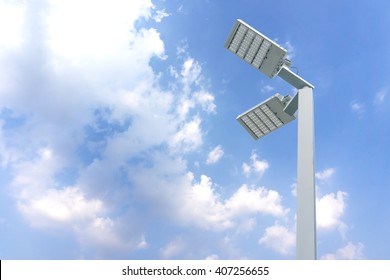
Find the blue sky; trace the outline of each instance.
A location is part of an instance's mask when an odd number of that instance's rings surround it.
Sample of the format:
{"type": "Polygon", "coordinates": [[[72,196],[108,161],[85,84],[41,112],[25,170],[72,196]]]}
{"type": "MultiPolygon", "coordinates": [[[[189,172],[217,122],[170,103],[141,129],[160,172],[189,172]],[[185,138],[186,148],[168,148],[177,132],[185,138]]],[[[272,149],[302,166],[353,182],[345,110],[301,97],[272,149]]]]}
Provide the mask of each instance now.
{"type": "Polygon", "coordinates": [[[295,259],[295,202],[297,121],[257,141],[253,140],[235,119],[237,115],[274,94],[293,94],[294,90],[280,78],[269,79],[224,49],[224,43],[236,19],[240,18],[286,48],[299,74],[315,86],[315,114],[318,259],[390,259],[390,234],[389,205],[390,169],[389,150],[390,76],[387,68],[390,63],[390,5],[388,1],[189,1],[118,0],[114,1],[21,1],[1,0],[0,8],[0,259],[295,259]]]}

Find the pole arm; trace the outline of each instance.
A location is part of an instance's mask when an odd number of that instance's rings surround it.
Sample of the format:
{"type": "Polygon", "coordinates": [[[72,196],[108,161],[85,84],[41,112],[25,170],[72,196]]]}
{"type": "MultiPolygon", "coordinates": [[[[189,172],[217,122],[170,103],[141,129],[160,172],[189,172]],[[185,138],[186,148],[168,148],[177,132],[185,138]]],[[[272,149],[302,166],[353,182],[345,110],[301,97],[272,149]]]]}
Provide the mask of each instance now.
{"type": "Polygon", "coordinates": [[[314,86],[305,80],[295,73],[290,70],[286,65],[283,65],[277,75],[294,87],[299,90],[305,87],[308,87],[314,89],[314,86]]]}

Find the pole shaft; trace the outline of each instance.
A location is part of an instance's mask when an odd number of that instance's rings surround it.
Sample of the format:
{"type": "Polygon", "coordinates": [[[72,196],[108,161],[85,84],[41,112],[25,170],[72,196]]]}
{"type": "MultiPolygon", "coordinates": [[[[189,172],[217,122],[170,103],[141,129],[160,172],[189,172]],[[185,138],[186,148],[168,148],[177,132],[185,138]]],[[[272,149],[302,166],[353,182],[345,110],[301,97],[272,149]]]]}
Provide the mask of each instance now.
{"type": "Polygon", "coordinates": [[[299,90],[298,103],[298,155],[297,194],[297,234],[296,239],[297,259],[306,260],[311,260],[316,259],[316,222],[315,199],[314,148],[314,118],[313,89],[307,86],[299,90]]]}

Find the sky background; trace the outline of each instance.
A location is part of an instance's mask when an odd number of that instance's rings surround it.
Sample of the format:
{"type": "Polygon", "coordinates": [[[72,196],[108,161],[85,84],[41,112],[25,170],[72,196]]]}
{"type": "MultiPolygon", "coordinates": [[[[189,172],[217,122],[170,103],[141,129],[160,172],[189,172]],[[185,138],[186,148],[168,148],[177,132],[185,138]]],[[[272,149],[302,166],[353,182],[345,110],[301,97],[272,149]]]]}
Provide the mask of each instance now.
{"type": "Polygon", "coordinates": [[[222,1],[102,0],[34,1],[0,0],[0,259],[295,259],[295,236],[297,121],[255,142],[234,118],[241,113],[274,94],[295,94],[294,89],[278,77],[270,79],[242,61],[224,48],[224,43],[236,19],[240,18],[287,49],[296,72],[315,86],[315,116],[318,259],[390,259],[390,128],[390,28],[390,1],[312,1],[264,0],[222,1]]]}

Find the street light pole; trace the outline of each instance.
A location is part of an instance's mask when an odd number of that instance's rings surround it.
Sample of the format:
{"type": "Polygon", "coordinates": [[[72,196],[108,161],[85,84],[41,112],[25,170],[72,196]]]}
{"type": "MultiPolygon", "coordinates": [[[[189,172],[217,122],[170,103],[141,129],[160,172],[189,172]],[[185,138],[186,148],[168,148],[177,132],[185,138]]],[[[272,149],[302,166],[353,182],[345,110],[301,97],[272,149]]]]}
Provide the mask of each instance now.
{"type": "Polygon", "coordinates": [[[316,259],[316,211],[315,207],[314,152],[314,122],[313,89],[307,86],[298,90],[298,132],[297,187],[297,210],[296,247],[297,259],[306,260],[316,259]]]}
{"type": "Polygon", "coordinates": [[[314,86],[290,70],[291,61],[286,58],[287,50],[241,20],[237,20],[224,45],[227,49],[264,74],[271,78],[277,75],[299,91],[294,97],[288,96],[282,97],[277,94],[259,104],[237,117],[238,121],[252,136],[256,140],[280,128],[295,119],[294,113],[298,110],[298,144],[297,175],[297,220],[296,241],[297,259],[311,260],[316,258],[316,226],[314,153],[314,119],[313,92],[314,86]]]}

